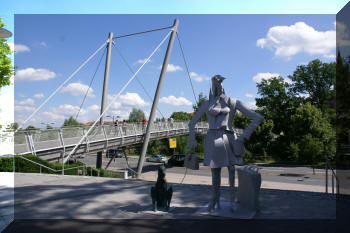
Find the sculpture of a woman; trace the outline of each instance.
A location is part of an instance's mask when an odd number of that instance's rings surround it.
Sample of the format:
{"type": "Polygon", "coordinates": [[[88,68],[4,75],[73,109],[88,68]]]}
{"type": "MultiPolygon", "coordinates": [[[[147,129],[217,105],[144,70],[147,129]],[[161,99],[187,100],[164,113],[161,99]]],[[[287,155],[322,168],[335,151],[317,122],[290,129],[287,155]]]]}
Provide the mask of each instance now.
{"type": "Polygon", "coordinates": [[[208,211],[213,211],[215,207],[220,208],[220,194],[221,172],[221,167],[227,167],[229,174],[230,198],[231,208],[234,212],[235,208],[235,165],[243,165],[242,155],[244,152],[244,141],[248,139],[253,132],[263,120],[262,116],[243,105],[241,101],[226,96],[222,86],[222,82],[225,78],[219,75],[215,75],[212,79],[212,85],[209,96],[209,100],[205,101],[199,108],[193,117],[189,124],[189,150],[192,154],[197,144],[195,138],[195,133],[194,129],[196,124],[204,114],[208,117],[209,129],[205,139],[204,154],[204,165],[211,167],[213,193],[208,207],[208,211]],[[252,119],[252,121],[244,131],[238,138],[232,127],[232,124],[236,110],[238,110],[244,115],[252,119]]]}

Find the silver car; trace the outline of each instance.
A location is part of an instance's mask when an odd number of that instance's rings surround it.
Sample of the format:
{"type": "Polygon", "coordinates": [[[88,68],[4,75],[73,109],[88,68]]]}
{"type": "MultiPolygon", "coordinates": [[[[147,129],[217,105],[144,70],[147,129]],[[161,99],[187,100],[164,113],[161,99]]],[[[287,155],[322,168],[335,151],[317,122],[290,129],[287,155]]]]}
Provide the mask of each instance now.
{"type": "Polygon", "coordinates": [[[154,155],[152,156],[147,158],[146,161],[149,162],[163,163],[167,163],[168,159],[163,155],[154,155]]]}

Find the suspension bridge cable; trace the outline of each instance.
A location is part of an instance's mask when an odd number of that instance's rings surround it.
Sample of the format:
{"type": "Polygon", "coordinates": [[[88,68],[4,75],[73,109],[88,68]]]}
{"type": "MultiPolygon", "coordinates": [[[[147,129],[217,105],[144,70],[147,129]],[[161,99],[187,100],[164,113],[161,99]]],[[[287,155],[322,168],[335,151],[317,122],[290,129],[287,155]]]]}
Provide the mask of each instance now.
{"type": "MultiPolygon", "coordinates": [[[[135,73],[128,62],[127,61],[123,55],[120,50],[117,46],[114,46],[124,62],[127,66],[133,75],[135,73]]],[[[136,79],[148,97],[149,97],[150,101],[154,102],[153,101],[153,100],[149,93],[147,91],[142,83],[137,76],[136,77],[135,75],[136,79]]],[[[157,111],[161,114],[163,118],[165,118],[161,111],[160,111],[158,107],[157,106],[157,111]]]]}
{"type": "Polygon", "coordinates": [[[104,57],[104,55],[106,51],[106,49],[105,49],[99,61],[96,69],[93,75],[88,88],[82,101],[78,111],[75,118],[76,121],[79,115],[81,110],[86,98],[89,91],[91,87],[93,81],[100,65],[103,57],[104,57]]]}
{"type": "MultiPolygon", "coordinates": [[[[188,67],[183,50],[179,35],[178,36],[178,32],[176,32],[176,34],[179,45],[184,62],[188,76],[191,86],[195,101],[196,102],[198,107],[199,107],[199,103],[196,98],[196,96],[193,85],[190,74],[188,67]]],[[[180,184],[184,184],[183,183],[186,177],[188,168],[186,167],[184,175],[180,183],[180,184]]]]}
{"type": "Polygon", "coordinates": [[[106,45],[108,40],[105,42],[89,57],[70,75],[52,94],[33,112],[17,129],[14,133],[15,133],[20,129],[22,128],[24,124],[32,118],[47,102],[63,87],[78,71],[88,63],[91,59],[92,58],[106,45]]]}
{"type": "Polygon", "coordinates": [[[135,33],[127,34],[114,37],[112,38],[114,39],[126,37],[131,36],[142,34],[151,32],[163,30],[172,28],[172,26],[168,26],[170,27],[166,27],[155,29],[149,30],[135,33]]]}
{"type": "Polygon", "coordinates": [[[75,146],[72,150],[64,160],[63,163],[66,163],[72,154],[75,153],[76,150],[95,126],[100,119],[108,110],[112,105],[114,102],[121,94],[136,76],[143,67],[150,59],[154,54],[160,47],[170,35],[172,31],[169,31],[169,32],[155,49],[149,56],[145,61],[138,69],[135,73],[127,82],[122,88],[116,96],[114,96],[112,100],[105,109],[99,116],[97,120],[91,125],[89,129],[84,135],[81,139],[75,146]]]}
{"type": "Polygon", "coordinates": [[[190,74],[186,60],[184,54],[180,39],[178,34],[176,31],[176,34],[179,45],[181,52],[184,62],[188,76],[191,86],[195,101],[196,101],[197,105],[199,104],[196,98],[196,96],[192,82],[190,74]]]}

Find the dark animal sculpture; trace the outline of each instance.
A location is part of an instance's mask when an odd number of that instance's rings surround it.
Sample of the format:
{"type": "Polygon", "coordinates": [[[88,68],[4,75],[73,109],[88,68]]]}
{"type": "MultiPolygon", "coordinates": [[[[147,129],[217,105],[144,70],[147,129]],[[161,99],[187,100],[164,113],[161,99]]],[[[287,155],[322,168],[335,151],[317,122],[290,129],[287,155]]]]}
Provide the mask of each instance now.
{"type": "Polygon", "coordinates": [[[156,211],[159,209],[165,209],[167,212],[169,209],[173,191],[172,187],[167,188],[167,185],[165,177],[165,167],[163,166],[159,166],[158,169],[158,176],[157,181],[154,187],[151,187],[151,194],[153,210],[156,211]]]}

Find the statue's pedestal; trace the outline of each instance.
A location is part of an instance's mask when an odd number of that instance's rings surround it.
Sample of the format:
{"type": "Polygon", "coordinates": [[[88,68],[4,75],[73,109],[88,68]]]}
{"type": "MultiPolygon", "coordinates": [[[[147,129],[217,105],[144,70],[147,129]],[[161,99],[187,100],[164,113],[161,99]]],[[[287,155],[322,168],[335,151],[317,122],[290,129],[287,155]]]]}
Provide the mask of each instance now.
{"type": "Polygon", "coordinates": [[[176,208],[176,205],[170,205],[169,210],[164,209],[166,208],[160,208],[156,210],[158,211],[154,211],[152,208],[152,207],[143,211],[138,212],[140,213],[151,214],[158,215],[162,215],[167,214],[172,211],[176,208]]]}
{"type": "Polygon", "coordinates": [[[246,208],[238,203],[234,203],[236,204],[235,209],[237,210],[233,211],[232,212],[230,202],[220,202],[222,208],[218,209],[213,210],[215,211],[209,212],[207,208],[209,204],[204,207],[200,208],[195,214],[204,215],[230,218],[241,219],[251,219],[255,216],[256,212],[257,211],[246,208]]]}

